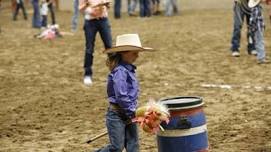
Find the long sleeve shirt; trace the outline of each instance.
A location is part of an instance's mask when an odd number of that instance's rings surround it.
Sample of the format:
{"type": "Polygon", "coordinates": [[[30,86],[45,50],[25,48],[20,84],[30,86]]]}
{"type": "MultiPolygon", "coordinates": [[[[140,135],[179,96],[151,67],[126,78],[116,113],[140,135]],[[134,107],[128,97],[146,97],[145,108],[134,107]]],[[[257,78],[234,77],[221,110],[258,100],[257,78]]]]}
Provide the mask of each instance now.
{"type": "Polygon", "coordinates": [[[252,8],[251,9],[251,15],[249,23],[250,23],[250,29],[252,32],[256,32],[258,30],[263,30],[265,26],[263,18],[262,9],[261,5],[258,4],[258,5],[252,8]]]}
{"type": "Polygon", "coordinates": [[[137,105],[137,103],[139,92],[139,87],[138,82],[136,78],[135,71],[136,67],[133,65],[122,62],[108,75],[107,89],[108,99],[110,103],[114,104],[118,104],[124,111],[126,115],[130,118],[134,116],[137,105]]]}
{"type": "Polygon", "coordinates": [[[90,5],[85,7],[84,5],[86,0],[80,0],[79,3],[79,10],[82,12],[84,12],[84,16],[86,20],[90,20],[92,19],[99,18],[108,17],[108,10],[106,6],[101,6],[104,8],[102,8],[100,13],[96,16],[91,15],[95,8],[92,7],[95,6],[101,3],[105,2],[105,0],[88,0],[88,1],[90,5]]]}

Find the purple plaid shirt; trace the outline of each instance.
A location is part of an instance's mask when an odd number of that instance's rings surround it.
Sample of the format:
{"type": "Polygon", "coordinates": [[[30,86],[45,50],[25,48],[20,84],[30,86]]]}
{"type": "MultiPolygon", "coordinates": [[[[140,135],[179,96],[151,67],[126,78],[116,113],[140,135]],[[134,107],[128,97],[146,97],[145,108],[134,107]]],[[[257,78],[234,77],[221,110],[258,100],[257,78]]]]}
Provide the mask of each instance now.
{"type": "Polygon", "coordinates": [[[139,87],[138,82],[136,78],[135,71],[136,67],[135,66],[131,64],[127,64],[123,62],[121,62],[109,75],[108,77],[107,88],[108,99],[110,103],[117,104],[123,109],[124,109],[126,116],[130,117],[130,118],[134,116],[137,105],[137,101],[139,92],[139,87]]]}

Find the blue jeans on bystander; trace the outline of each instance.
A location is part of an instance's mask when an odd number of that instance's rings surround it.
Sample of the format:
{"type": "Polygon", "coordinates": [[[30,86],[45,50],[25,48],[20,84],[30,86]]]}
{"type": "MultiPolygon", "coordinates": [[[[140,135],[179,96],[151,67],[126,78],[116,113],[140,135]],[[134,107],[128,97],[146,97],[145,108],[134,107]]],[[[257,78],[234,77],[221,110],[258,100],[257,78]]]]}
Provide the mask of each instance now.
{"type": "Polygon", "coordinates": [[[165,15],[168,16],[173,16],[174,14],[178,14],[179,10],[178,5],[178,1],[176,0],[166,0],[165,7],[165,15]]]}
{"type": "Polygon", "coordinates": [[[121,0],[115,0],[114,7],[114,17],[117,19],[121,18],[121,0]]]}
{"type": "Polygon", "coordinates": [[[74,0],[73,3],[73,13],[72,20],[72,24],[71,28],[74,33],[77,29],[78,22],[79,12],[79,0],[74,0]]]}
{"type": "Polygon", "coordinates": [[[32,0],[33,12],[32,23],[32,27],[35,28],[41,28],[41,18],[39,4],[39,0],[32,0]]]}
{"type": "Polygon", "coordinates": [[[129,15],[135,12],[138,1],[139,0],[128,0],[128,7],[127,5],[128,9],[128,13],[129,15]]]}
{"type": "Polygon", "coordinates": [[[151,10],[150,1],[148,0],[142,0],[138,1],[140,2],[140,17],[150,17],[151,15],[151,10]]]}
{"type": "Polygon", "coordinates": [[[85,46],[86,47],[85,52],[85,58],[84,62],[85,76],[92,76],[92,71],[93,57],[95,42],[95,38],[98,31],[100,35],[104,44],[105,49],[111,48],[112,46],[112,42],[111,29],[108,18],[99,18],[101,19],[97,19],[85,20],[84,26],[85,38],[86,41],[85,46]]]}
{"type": "Polygon", "coordinates": [[[264,29],[261,29],[257,30],[254,34],[255,41],[255,45],[257,52],[257,60],[259,60],[260,61],[265,59],[266,57],[265,53],[264,38],[264,29]]]}
{"type": "MultiPolygon", "coordinates": [[[[235,2],[234,7],[234,26],[232,38],[231,43],[231,50],[232,52],[239,51],[241,35],[241,32],[244,20],[246,17],[246,22],[249,28],[249,21],[250,15],[243,11],[239,3],[235,2]]],[[[247,37],[248,41],[247,50],[249,54],[250,54],[252,50],[255,50],[255,46],[254,44],[255,42],[253,34],[247,30],[247,37]]]]}

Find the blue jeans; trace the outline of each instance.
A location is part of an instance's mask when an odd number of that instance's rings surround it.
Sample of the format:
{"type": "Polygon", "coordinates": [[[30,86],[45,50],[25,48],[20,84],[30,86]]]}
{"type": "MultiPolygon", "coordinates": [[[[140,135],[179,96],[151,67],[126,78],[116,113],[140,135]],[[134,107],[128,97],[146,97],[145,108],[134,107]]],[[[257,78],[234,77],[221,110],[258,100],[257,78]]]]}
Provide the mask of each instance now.
{"type": "Polygon", "coordinates": [[[71,29],[74,31],[76,31],[78,23],[79,11],[79,7],[78,9],[79,5],[79,0],[74,0],[73,3],[73,11],[74,9],[72,20],[72,24],[71,29]]]}
{"type": "Polygon", "coordinates": [[[47,25],[47,15],[42,15],[42,27],[45,27],[46,29],[47,25]]]}
{"type": "Polygon", "coordinates": [[[137,4],[138,0],[128,0],[128,14],[135,12],[135,11],[137,4]]]}
{"type": "Polygon", "coordinates": [[[98,31],[100,35],[104,44],[105,49],[111,48],[112,46],[112,42],[111,29],[108,18],[101,18],[103,19],[99,19],[85,20],[84,26],[85,38],[86,41],[85,46],[86,47],[85,52],[85,58],[84,62],[85,76],[92,76],[92,71],[93,57],[95,42],[95,38],[98,31]]]}
{"type": "MultiPolygon", "coordinates": [[[[231,51],[239,51],[240,44],[241,32],[242,27],[244,20],[244,18],[246,18],[246,22],[248,26],[249,24],[250,15],[243,12],[241,6],[236,2],[235,1],[234,8],[234,26],[232,38],[231,42],[232,46],[231,47],[231,51]]],[[[248,43],[247,48],[249,55],[252,50],[255,50],[255,46],[254,44],[255,42],[253,34],[250,32],[249,31],[251,30],[247,30],[247,35],[248,43]]]]}
{"type": "Polygon", "coordinates": [[[107,126],[110,143],[111,144],[107,146],[96,151],[97,152],[122,152],[125,147],[126,151],[127,152],[139,152],[139,148],[138,135],[137,126],[135,123],[129,124],[125,124],[123,120],[120,117],[117,112],[113,111],[114,110],[109,109],[106,116],[106,126],[107,126]]]}
{"type": "Polygon", "coordinates": [[[171,16],[175,13],[176,15],[179,11],[178,7],[178,3],[177,0],[166,0],[165,9],[165,15],[167,16],[171,16]]]}
{"type": "Polygon", "coordinates": [[[34,12],[33,11],[32,26],[34,28],[40,28],[41,26],[41,18],[39,4],[39,0],[32,0],[32,4],[34,12]]]}
{"type": "Polygon", "coordinates": [[[254,34],[255,41],[255,45],[257,52],[257,59],[260,60],[264,60],[265,58],[265,53],[264,38],[264,33],[263,35],[264,29],[261,29],[257,30],[254,34]]]}
{"type": "Polygon", "coordinates": [[[121,0],[115,0],[114,7],[114,17],[117,19],[121,17],[121,0]]]}
{"type": "Polygon", "coordinates": [[[148,0],[140,0],[140,17],[150,17],[151,15],[150,1],[148,0]]]}

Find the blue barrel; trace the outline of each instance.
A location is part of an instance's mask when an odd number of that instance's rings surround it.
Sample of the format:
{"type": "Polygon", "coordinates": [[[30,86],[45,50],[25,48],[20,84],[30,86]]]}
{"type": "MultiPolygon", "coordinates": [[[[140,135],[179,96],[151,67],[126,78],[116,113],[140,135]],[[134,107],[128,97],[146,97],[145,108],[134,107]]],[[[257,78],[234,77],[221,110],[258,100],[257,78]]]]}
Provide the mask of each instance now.
{"type": "Polygon", "coordinates": [[[164,131],[159,131],[157,135],[158,148],[158,152],[208,152],[208,139],[206,121],[205,115],[202,107],[204,103],[201,97],[174,97],[170,98],[164,99],[159,102],[161,102],[168,107],[170,114],[170,120],[168,124],[162,123],[161,125],[164,129],[164,131]]]}

